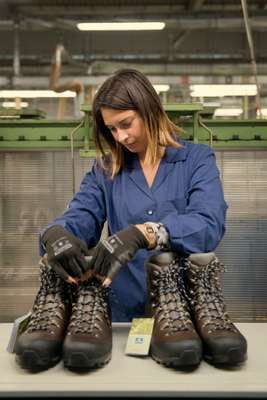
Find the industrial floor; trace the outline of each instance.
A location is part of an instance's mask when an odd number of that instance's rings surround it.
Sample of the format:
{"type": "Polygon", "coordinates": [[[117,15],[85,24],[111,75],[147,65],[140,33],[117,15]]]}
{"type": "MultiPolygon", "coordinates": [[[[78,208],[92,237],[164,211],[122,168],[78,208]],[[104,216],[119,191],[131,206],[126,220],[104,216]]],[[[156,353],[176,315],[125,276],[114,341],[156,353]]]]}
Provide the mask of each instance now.
{"type": "Polygon", "coordinates": [[[236,325],[248,340],[248,360],[241,367],[229,369],[220,369],[210,365],[203,361],[198,368],[190,372],[184,372],[166,368],[156,363],[149,357],[136,357],[124,355],[130,324],[113,324],[113,349],[112,360],[103,368],[82,374],[78,374],[65,369],[61,363],[46,371],[32,374],[20,368],[15,359],[15,355],[8,353],[6,349],[13,324],[3,323],[0,327],[0,397],[69,397],[136,397],[217,398],[267,398],[267,323],[240,323],[236,325]]]}

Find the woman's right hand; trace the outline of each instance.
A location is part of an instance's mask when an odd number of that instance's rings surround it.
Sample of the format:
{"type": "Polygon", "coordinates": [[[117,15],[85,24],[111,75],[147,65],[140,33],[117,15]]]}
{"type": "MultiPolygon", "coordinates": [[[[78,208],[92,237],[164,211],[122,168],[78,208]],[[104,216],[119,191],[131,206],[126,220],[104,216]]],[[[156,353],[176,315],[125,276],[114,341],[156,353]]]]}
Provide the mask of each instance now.
{"type": "Polygon", "coordinates": [[[47,255],[47,260],[49,264],[62,279],[70,283],[75,283],[82,278],[82,276],[88,269],[88,263],[85,259],[85,256],[89,255],[88,249],[86,243],[82,240],[69,232],[60,225],[54,225],[46,230],[42,237],[42,241],[46,249],[47,255]]]}

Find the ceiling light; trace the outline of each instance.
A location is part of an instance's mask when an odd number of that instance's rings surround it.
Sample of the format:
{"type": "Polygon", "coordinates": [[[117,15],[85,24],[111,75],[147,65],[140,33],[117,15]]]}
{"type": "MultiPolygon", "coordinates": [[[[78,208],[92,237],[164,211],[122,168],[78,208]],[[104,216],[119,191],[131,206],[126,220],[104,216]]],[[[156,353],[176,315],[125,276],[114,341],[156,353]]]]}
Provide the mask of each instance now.
{"type": "Polygon", "coordinates": [[[159,84],[157,85],[153,85],[153,86],[157,93],[164,92],[168,91],[170,89],[170,85],[164,84],[159,84]]]}
{"type": "MultiPolygon", "coordinates": [[[[267,108],[263,108],[262,107],[261,112],[262,117],[267,117],[267,108]]],[[[260,116],[260,110],[257,110],[257,116],[260,116]]]]}
{"type": "MultiPolygon", "coordinates": [[[[14,102],[6,102],[8,101],[2,103],[2,105],[3,107],[8,108],[16,108],[16,103],[14,102]]],[[[23,108],[28,107],[29,103],[27,102],[20,102],[19,104],[19,108],[23,108]]]]}
{"type": "Polygon", "coordinates": [[[22,98],[49,98],[70,97],[76,97],[76,93],[72,91],[66,91],[59,93],[56,92],[52,90],[3,90],[1,91],[0,92],[0,98],[17,98],[15,97],[22,98]]]}
{"type": "Polygon", "coordinates": [[[165,23],[161,22],[116,22],[106,23],[102,22],[100,23],[78,23],[77,26],[79,30],[84,31],[108,31],[112,30],[117,31],[124,31],[135,30],[160,30],[164,29],[165,25],[165,23]]]}
{"type": "Polygon", "coordinates": [[[215,110],[214,115],[216,117],[228,116],[226,117],[234,116],[240,116],[243,112],[242,108],[219,108],[215,110]]]}
{"type": "Polygon", "coordinates": [[[235,84],[231,85],[215,84],[208,85],[190,85],[190,91],[192,92],[189,94],[193,97],[213,97],[236,96],[255,96],[257,92],[257,88],[255,84],[241,84],[239,85],[235,84]]]}
{"type": "Polygon", "coordinates": [[[203,105],[204,108],[207,107],[219,108],[221,105],[222,104],[218,102],[214,102],[210,101],[212,102],[204,102],[203,105]]]}

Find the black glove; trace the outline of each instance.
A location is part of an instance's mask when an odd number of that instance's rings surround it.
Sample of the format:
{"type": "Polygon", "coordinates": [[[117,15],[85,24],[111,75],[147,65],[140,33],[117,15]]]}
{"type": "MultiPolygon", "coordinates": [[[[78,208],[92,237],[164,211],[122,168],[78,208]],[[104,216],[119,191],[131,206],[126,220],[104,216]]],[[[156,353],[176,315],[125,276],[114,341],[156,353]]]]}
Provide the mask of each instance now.
{"type": "Polygon", "coordinates": [[[42,242],[44,243],[47,253],[47,258],[48,262],[58,275],[64,280],[68,280],[70,276],[74,278],[81,278],[82,274],[88,269],[88,263],[86,262],[84,257],[89,254],[88,249],[84,241],[73,235],[59,225],[55,225],[47,229],[42,237],[42,242]]]}
{"type": "Polygon", "coordinates": [[[112,278],[124,264],[128,263],[134,256],[138,249],[148,247],[148,241],[140,230],[133,225],[130,225],[129,227],[107,238],[100,241],[90,254],[92,257],[88,265],[92,268],[95,275],[100,275],[104,277],[112,278]]]}

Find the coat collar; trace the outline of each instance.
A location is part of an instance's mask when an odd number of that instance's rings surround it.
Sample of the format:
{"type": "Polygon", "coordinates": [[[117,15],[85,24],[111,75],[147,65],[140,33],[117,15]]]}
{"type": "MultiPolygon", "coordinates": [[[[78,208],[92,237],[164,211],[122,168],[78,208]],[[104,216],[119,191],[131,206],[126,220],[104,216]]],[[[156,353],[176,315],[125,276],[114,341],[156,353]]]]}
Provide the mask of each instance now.
{"type": "Polygon", "coordinates": [[[172,146],[167,146],[163,160],[168,163],[174,163],[178,161],[182,161],[186,159],[187,158],[188,150],[188,146],[186,142],[182,140],[179,140],[179,143],[183,146],[179,148],[170,147],[172,146]]]}
{"type": "Polygon", "coordinates": [[[129,173],[129,178],[149,197],[153,200],[156,192],[166,177],[173,169],[173,163],[186,159],[188,152],[188,148],[186,143],[181,143],[183,147],[177,149],[169,146],[166,149],[165,154],[160,163],[159,168],[155,177],[152,187],[150,189],[148,186],[144,175],[137,155],[133,153],[129,153],[126,158],[125,169],[128,169],[129,173]]]}

